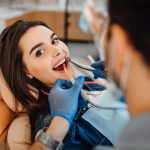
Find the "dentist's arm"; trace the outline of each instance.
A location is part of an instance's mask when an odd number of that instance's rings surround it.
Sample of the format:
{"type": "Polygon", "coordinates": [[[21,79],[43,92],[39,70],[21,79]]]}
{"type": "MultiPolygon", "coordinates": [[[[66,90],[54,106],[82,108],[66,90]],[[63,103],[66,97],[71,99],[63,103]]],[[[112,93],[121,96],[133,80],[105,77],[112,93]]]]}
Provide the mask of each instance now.
{"type": "MultiPolygon", "coordinates": [[[[75,115],[77,110],[78,104],[78,100],[79,94],[83,86],[84,78],[82,77],[78,77],[80,78],[77,78],[75,83],[72,86],[70,82],[63,80],[57,80],[55,84],[50,92],[49,98],[48,98],[50,106],[51,114],[51,115],[53,118],[53,119],[49,127],[45,133],[53,139],[59,142],[63,141],[63,140],[67,133],[75,115]],[[67,89],[63,89],[64,86],[65,88],[67,84],[67,89]]],[[[50,150],[53,148],[48,148],[48,147],[37,140],[33,145],[31,149],[32,150],[50,150]]]]}

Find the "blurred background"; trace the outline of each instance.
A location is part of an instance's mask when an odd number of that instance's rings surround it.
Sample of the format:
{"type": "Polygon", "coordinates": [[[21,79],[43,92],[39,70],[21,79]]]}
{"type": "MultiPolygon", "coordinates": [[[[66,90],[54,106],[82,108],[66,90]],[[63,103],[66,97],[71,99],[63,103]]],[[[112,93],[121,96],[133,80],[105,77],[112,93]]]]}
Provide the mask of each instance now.
{"type": "MultiPolygon", "coordinates": [[[[100,53],[96,46],[94,39],[94,35],[91,31],[83,32],[79,24],[81,14],[83,13],[84,8],[87,1],[85,0],[0,0],[0,32],[7,26],[19,19],[30,20],[39,20],[43,21],[48,24],[53,31],[55,31],[58,36],[61,40],[65,41],[68,46],[70,51],[71,57],[83,62],[84,63],[87,59],[87,55],[90,55],[96,60],[100,59],[100,53]]],[[[94,1],[95,5],[94,9],[97,15],[97,16],[101,17],[103,15],[105,16],[107,11],[106,10],[106,5],[107,1],[105,0],[96,0],[94,1]]]]}

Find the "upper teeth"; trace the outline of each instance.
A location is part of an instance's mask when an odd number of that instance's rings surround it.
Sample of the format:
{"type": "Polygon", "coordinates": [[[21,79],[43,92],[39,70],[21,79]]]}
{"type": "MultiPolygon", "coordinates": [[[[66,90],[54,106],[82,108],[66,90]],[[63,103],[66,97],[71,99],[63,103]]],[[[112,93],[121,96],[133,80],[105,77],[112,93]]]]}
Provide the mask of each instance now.
{"type": "Polygon", "coordinates": [[[54,69],[61,65],[65,62],[66,59],[63,59],[63,60],[54,66],[54,69]]]}

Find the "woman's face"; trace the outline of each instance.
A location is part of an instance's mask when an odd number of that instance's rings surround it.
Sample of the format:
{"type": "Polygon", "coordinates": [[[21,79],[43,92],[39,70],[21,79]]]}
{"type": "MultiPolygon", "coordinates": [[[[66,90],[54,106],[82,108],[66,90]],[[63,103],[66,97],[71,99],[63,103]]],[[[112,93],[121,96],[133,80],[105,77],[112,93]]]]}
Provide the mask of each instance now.
{"type": "Polygon", "coordinates": [[[51,87],[57,79],[66,79],[66,80],[70,78],[68,74],[72,77],[74,75],[73,71],[71,67],[68,63],[65,63],[65,59],[65,58],[69,57],[68,47],[62,42],[58,39],[56,34],[48,28],[41,25],[37,25],[39,26],[32,27],[29,29],[27,31],[21,38],[19,42],[19,47],[21,48],[23,55],[23,61],[26,67],[26,72],[27,74],[30,78],[34,77],[36,78],[48,86],[51,87]],[[63,66],[65,66],[60,64],[65,64],[66,68],[66,69],[68,73],[66,73],[63,67],[63,66]]]}

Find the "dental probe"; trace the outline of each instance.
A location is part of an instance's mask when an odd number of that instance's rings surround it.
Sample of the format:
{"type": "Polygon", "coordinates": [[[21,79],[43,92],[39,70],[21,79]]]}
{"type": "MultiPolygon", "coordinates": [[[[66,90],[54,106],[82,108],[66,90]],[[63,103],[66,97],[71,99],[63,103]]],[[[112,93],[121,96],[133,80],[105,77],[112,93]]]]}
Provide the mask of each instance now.
{"type": "MultiPolygon", "coordinates": [[[[97,108],[100,109],[115,110],[126,110],[127,108],[128,107],[123,107],[109,106],[102,106],[96,103],[95,104],[95,99],[91,97],[88,95],[87,94],[85,90],[81,89],[81,94],[84,100],[89,102],[92,106],[97,108]]],[[[73,77],[71,79],[70,77],[70,81],[73,83],[71,84],[75,83],[75,79],[73,77]]]]}
{"type": "Polygon", "coordinates": [[[96,70],[94,68],[88,65],[80,65],[75,62],[71,60],[72,59],[68,57],[67,56],[66,61],[71,63],[76,67],[74,68],[81,69],[79,70],[85,74],[94,81],[96,81],[100,82],[104,85],[105,85],[106,87],[107,83],[104,79],[99,78],[97,79],[95,79],[93,74],[93,70],[96,70]]]}
{"type": "MultiPolygon", "coordinates": [[[[93,98],[88,95],[87,94],[85,90],[81,89],[81,94],[84,100],[89,102],[93,107],[100,109],[115,110],[125,110],[128,108],[126,107],[122,107],[116,106],[118,107],[114,106],[102,106],[96,103],[95,102],[94,98],[93,98]]],[[[75,82],[75,80],[72,76],[71,78],[70,75],[67,71],[65,65],[64,66],[63,64],[64,70],[68,76],[69,77],[70,77],[70,81],[72,82],[73,85],[75,82]]]]}
{"type": "Polygon", "coordinates": [[[93,72],[95,69],[93,67],[86,65],[80,65],[76,63],[77,62],[70,60],[72,59],[68,57],[67,56],[66,61],[70,62],[80,68],[85,70],[93,72]]]}

